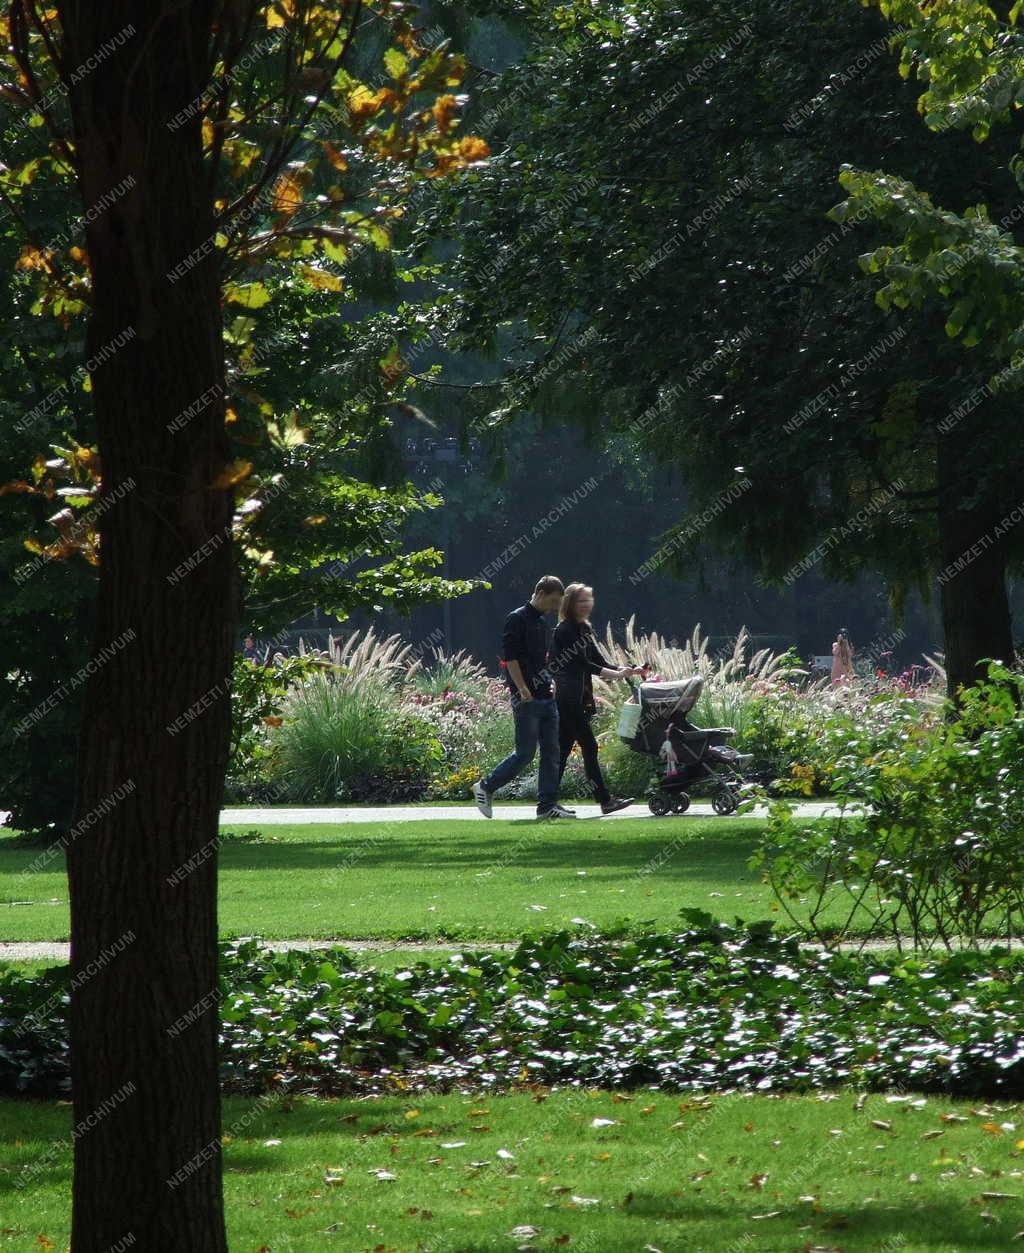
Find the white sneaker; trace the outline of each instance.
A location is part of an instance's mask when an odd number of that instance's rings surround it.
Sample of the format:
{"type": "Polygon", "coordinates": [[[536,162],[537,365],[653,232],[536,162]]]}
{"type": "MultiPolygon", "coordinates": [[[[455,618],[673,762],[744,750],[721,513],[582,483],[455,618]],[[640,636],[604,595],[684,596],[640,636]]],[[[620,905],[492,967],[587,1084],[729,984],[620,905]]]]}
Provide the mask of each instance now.
{"type": "Polygon", "coordinates": [[[491,794],[482,786],[482,778],[472,785],[472,792],[477,806],[481,813],[487,818],[493,818],[491,794]]]}

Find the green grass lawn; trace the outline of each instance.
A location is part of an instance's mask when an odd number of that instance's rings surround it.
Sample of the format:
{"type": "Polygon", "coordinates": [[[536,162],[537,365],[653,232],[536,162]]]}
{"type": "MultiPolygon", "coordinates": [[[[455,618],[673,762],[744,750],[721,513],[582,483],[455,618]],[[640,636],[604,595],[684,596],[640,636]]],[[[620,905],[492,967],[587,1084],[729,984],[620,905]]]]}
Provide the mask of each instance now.
{"type": "MultiPolygon", "coordinates": [[[[264,827],[261,844],[234,840],[247,826],[225,826],[220,856],[220,925],[223,936],[258,934],[268,938],[517,939],[526,930],[564,926],[579,917],[600,926],[624,917],[673,925],[682,907],[700,907],[725,917],[755,919],[772,916],[772,895],[745,866],[764,823],[756,818],[680,818],[542,823],[529,819],[485,822],[433,820],[264,827]]],[[[63,858],[54,858],[43,870],[29,871],[40,852],[0,837],[0,940],[66,940],[69,922],[63,858]]]]}
{"type": "MultiPolygon", "coordinates": [[[[227,1223],[231,1253],[387,1250],[394,1253],[464,1253],[531,1248],[613,1253],[654,1248],[662,1253],[791,1253],[806,1249],[850,1253],[991,1253],[1009,1248],[1024,1222],[1024,1106],[983,1107],[938,1098],[870,1096],[859,1110],[854,1093],[815,1097],[717,1096],[695,1100],[655,1091],[620,1095],[563,1090],[548,1094],[402,1096],[356,1101],[226,1099],[224,1109],[227,1223]]],[[[70,1153],[64,1148],[50,1158],[53,1143],[70,1135],[72,1120],[68,1105],[8,1101],[0,1104],[0,1250],[65,1249],[68,1236],[70,1153]],[[11,1180],[41,1158],[45,1163],[21,1190],[11,1180]]]]}

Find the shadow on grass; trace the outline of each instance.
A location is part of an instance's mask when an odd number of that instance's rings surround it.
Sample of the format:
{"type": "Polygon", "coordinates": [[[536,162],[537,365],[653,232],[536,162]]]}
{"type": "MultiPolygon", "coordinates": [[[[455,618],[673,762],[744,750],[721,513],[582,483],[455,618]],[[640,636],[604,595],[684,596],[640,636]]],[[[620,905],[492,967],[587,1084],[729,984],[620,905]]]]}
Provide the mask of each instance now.
{"type": "Polygon", "coordinates": [[[694,828],[694,834],[666,830],[654,835],[614,842],[594,837],[566,838],[565,829],[536,825],[517,838],[499,839],[418,837],[413,833],[390,836],[382,840],[344,834],[336,843],[323,841],[220,847],[220,870],[272,871],[294,869],[330,870],[336,867],[400,867],[404,871],[439,869],[467,872],[510,869],[606,869],[618,873],[650,869],[653,873],[720,880],[724,877],[753,882],[757,879],[745,866],[758,841],[749,835],[709,836],[694,828]]]}
{"type": "MultiPolygon", "coordinates": [[[[783,1248],[793,1223],[808,1241],[799,1248],[846,1248],[852,1250],[897,1250],[912,1240],[919,1247],[934,1245],[960,1250],[995,1250],[1007,1247],[1013,1236],[981,1224],[977,1209],[961,1202],[937,1203],[930,1193],[926,1204],[893,1204],[891,1198],[879,1199],[867,1207],[831,1205],[816,1213],[807,1205],[788,1205],[766,1199],[755,1211],[773,1213],[773,1218],[748,1218],[750,1237],[745,1243],[742,1235],[734,1237],[736,1249],[783,1248]]],[[[709,1199],[681,1199],[666,1193],[648,1192],[634,1196],[622,1212],[639,1220],[677,1221],[681,1224],[720,1222],[724,1224],[744,1223],[743,1215],[737,1215],[736,1206],[718,1204],[709,1199]]],[[[1005,1221],[1016,1226],[1011,1216],[1005,1221]]]]}

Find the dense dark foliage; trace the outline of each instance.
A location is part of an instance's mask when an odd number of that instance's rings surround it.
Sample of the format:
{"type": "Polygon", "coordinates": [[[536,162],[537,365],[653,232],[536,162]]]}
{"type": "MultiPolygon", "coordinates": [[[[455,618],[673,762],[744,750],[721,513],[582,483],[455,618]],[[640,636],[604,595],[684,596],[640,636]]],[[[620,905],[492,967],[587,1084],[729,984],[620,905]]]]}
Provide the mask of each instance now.
{"type": "MultiPolygon", "coordinates": [[[[276,1087],[325,1093],[375,1093],[399,1086],[505,1087],[526,1083],[777,1091],[836,1087],[903,1088],[963,1095],[1024,1096],[1024,955],[1002,951],[959,953],[935,959],[808,951],[763,923],[737,929],[690,911],[690,929],[677,933],[603,934],[563,931],[524,939],[513,952],[464,954],[437,968],[423,962],[393,973],[359,967],[345,951],[270,953],[250,939],[223,946],[221,1001],[222,1080],[226,1091],[255,1092],[276,1087]]],[[[0,972],[0,1090],[37,1096],[65,1090],[68,1068],[65,1020],[67,970],[59,967],[34,978],[0,972]]]]}

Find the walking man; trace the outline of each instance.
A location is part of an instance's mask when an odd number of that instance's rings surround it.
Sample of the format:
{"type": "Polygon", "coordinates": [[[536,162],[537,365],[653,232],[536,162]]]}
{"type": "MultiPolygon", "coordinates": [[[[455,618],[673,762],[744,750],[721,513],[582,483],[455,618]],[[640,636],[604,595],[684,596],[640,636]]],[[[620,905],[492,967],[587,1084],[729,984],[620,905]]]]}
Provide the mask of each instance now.
{"type": "Polygon", "coordinates": [[[539,743],[540,750],[537,817],[547,819],[576,817],[575,812],[557,803],[559,779],[559,748],[558,715],[551,678],[547,670],[547,629],[543,616],[559,608],[564,590],[561,580],[549,575],[538,580],[530,601],[509,613],[504,626],[502,648],[506,679],[510,692],[515,730],[515,750],[489,774],[473,785],[473,794],[478,807],[485,817],[492,817],[492,794],[521,773],[534,758],[539,743]]]}

